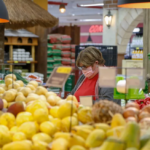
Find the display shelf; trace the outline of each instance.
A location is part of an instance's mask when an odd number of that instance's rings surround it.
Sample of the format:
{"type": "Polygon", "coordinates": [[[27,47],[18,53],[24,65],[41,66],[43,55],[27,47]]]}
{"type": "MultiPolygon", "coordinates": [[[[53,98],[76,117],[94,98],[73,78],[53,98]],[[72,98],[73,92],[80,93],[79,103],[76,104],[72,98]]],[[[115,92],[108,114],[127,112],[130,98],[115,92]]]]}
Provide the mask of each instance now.
{"type": "Polygon", "coordinates": [[[28,64],[35,64],[39,62],[36,61],[7,61],[7,63],[11,63],[18,64],[18,63],[23,64],[21,63],[28,64]]]}
{"type": "Polygon", "coordinates": [[[31,64],[31,72],[35,72],[35,64],[39,62],[35,61],[35,46],[39,45],[38,44],[38,36],[26,30],[5,30],[5,46],[9,46],[9,60],[7,62],[9,65],[10,63],[10,72],[12,72],[13,68],[13,67],[12,63],[17,64],[31,64]],[[13,59],[13,50],[14,46],[31,46],[31,54],[33,61],[15,61],[13,59]],[[9,61],[12,60],[14,61],[9,61]]]}

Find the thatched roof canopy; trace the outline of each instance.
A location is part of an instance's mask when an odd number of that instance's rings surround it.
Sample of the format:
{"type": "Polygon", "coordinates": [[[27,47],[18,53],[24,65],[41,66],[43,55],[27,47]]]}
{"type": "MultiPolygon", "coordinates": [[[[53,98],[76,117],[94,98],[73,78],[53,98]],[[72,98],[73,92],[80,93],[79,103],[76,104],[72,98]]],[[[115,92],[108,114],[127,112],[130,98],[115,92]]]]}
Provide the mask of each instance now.
{"type": "Polygon", "coordinates": [[[30,0],[3,0],[5,4],[8,11],[9,17],[10,22],[5,25],[6,28],[17,29],[31,27],[38,25],[48,28],[48,27],[52,27],[58,24],[58,19],[53,16],[45,10],[30,0]]]}

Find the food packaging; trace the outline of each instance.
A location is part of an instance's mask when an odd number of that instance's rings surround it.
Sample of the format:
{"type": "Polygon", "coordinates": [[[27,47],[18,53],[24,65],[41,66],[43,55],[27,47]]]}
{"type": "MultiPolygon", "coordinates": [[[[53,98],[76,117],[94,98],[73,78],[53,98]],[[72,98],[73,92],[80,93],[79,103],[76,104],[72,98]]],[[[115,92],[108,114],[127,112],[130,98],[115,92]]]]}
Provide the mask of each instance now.
{"type": "Polygon", "coordinates": [[[63,58],[62,60],[62,64],[65,65],[70,65],[71,63],[71,59],[69,58],[63,58]]]}
{"type": "Polygon", "coordinates": [[[71,52],[69,51],[64,51],[66,52],[63,51],[61,55],[63,58],[70,58],[71,56],[71,52]]]}

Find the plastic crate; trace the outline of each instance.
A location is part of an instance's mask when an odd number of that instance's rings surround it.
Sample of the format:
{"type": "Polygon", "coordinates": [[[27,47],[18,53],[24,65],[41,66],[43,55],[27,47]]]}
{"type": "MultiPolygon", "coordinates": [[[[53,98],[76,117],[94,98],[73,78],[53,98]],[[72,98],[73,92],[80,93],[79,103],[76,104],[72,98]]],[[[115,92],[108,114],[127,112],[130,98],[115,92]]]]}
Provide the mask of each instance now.
{"type": "Polygon", "coordinates": [[[75,61],[77,58],[79,53],[86,48],[90,46],[92,46],[98,49],[102,52],[103,57],[105,60],[105,65],[108,66],[117,66],[117,55],[118,57],[117,52],[117,46],[103,46],[91,45],[88,45],[84,46],[76,46],[75,51],[75,61]]]}

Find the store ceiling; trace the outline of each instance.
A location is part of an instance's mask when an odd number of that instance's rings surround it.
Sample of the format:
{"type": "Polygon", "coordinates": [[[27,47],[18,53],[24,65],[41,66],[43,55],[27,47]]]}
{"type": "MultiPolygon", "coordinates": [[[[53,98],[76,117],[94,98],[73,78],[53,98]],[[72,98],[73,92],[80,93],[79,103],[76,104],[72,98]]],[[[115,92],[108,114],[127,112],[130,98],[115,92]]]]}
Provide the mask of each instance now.
{"type": "MultiPolygon", "coordinates": [[[[102,23],[103,15],[103,9],[101,8],[82,8],[77,6],[77,5],[84,4],[101,3],[103,3],[103,0],[63,0],[63,3],[67,3],[66,10],[67,11],[63,14],[62,15],[59,11],[59,5],[55,5],[51,4],[48,5],[48,11],[54,16],[59,18],[59,21],[60,25],[69,25],[70,23],[79,25],[100,24],[102,23]]],[[[48,0],[49,3],[54,2],[62,2],[62,0],[48,0]]]]}

